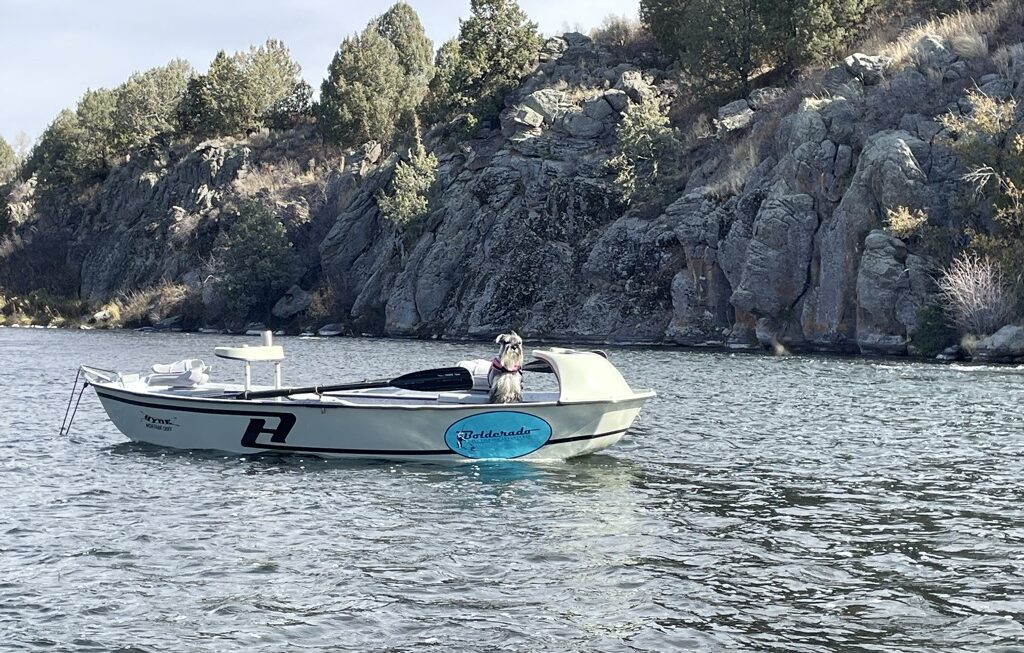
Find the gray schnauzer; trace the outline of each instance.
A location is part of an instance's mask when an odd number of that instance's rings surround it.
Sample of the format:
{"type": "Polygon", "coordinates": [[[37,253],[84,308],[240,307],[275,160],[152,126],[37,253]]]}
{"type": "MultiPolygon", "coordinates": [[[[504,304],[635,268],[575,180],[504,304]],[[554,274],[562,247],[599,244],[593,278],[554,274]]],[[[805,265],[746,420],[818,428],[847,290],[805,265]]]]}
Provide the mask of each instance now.
{"type": "Polygon", "coordinates": [[[493,360],[488,374],[489,392],[489,403],[518,403],[522,401],[522,373],[521,369],[523,360],[522,338],[514,332],[502,334],[497,337],[495,342],[501,345],[500,352],[493,360]]]}

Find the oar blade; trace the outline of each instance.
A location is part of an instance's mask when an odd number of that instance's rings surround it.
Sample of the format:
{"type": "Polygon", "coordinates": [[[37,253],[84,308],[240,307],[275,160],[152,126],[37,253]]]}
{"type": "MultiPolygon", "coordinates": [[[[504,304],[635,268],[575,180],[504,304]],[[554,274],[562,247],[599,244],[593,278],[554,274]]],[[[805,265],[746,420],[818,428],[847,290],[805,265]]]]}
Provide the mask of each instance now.
{"type": "Polygon", "coordinates": [[[464,367],[448,367],[414,372],[395,378],[389,385],[399,388],[408,390],[430,392],[444,392],[467,391],[473,388],[473,379],[471,373],[464,367]]]}

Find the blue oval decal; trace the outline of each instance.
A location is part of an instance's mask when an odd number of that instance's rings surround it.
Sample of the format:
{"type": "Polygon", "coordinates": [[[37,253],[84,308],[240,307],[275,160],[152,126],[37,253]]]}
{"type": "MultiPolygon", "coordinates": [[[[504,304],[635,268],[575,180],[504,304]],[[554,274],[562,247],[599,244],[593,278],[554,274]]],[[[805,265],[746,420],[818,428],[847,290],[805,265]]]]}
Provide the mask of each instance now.
{"type": "Polygon", "coordinates": [[[529,414],[513,411],[494,411],[466,417],[452,424],[445,433],[445,442],[452,451],[468,458],[514,458],[526,455],[540,448],[550,439],[552,432],[550,425],[543,419],[529,414]]]}

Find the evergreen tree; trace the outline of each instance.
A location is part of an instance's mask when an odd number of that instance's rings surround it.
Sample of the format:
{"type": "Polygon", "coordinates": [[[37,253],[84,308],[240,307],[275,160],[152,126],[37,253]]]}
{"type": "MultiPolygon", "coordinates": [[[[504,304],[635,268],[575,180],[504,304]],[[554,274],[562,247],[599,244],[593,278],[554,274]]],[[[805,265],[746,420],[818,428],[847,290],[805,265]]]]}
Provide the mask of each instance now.
{"type": "Polygon", "coordinates": [[[242,204],[227,231],[218,236],[219,269],[228,307],[233,315],[244,319],[257,311],[266,312],[295,281],[299,268],[298,258],[288,237],[284,226],[268,207],[258,201],[251,201],[242,204]]]}
{"type": "Polygon", "coordinates": [[[114,141],[115,123],[114,114],[117,98],[116,93],[108,89],[87,90],[76,107],[78,134],[71,142],[75,152],[71,160],[72,165],[81,172],[105,170],[109,164],[109,160],[115,153],[114,141]]]}
{"type": "Polygon", "coordinates": [[[75,181],[78,161],[83,140],[83,132],[76,112],[66,109],[61,111],[58,115],[43,132],[33,148],[22,170],[22,177],[27,178],[36,174],[40,194],[46,194],[63,186],[69,185],[75,181]]]}
{"type": "Polygon", "coordinates": [[[4,138],[0,135],[0,183],[4,183],[13,175],[17,165],[17,158],[14,150],[4,138]]]}
{"type": "Polygon", "coordinates": [[[467,106],[472,102],[456,88],[456,78],[458,73],[460,57],[458,37],[454,37],[442,44],[436,55],[434,69],[434,74],[430,82],[428,94],[424,106],[424,114],[430,122],[437,122],[447,119],[453,107],[467,106]]]}
{"type": "MultiPolygon", "coordinates": [[[[289,51],[282,42],[270,39],[262,46],[229,56],[223,50],[217,53],[206,75],[190,79],[178,109],[178,119],[183,131],[191,131],[201,134],[235,134],[264,127],[272,122],[287,98],[301,97],[303,91],[300,66],[291,59],[289,51]]],[[[291,102],[301,110],[308,108],[308,96],[304,108],[301,102],[291,102]]]]}
{"type": "Polygon", "coordinates": [[[358,35],[345,39],[331,62],[327,77],[322,83],[319,110],[319,119],[322,131],[328,139],[351,147],[370,140],[386,142],[392,137],[397,122],[406,105],[400,100],[405,73],[400,63],[397,49],[390,41],[382,36],[375,25],[371,24],[358,35]]]}
{"type": "Polygon", "coordinates": [[[461,22],[457,49],[449,48],[445,55],[450,61],[441,62],[439,52],[438,69],[445,65],[453,69],[443,71],[444,78],[433,85],[431,105],[438,116],[449,116],[458,111],[467,110],[478,120],[488,120],[497,116],[504,104],[504,98],[519,82],[527,66],[534,61],[540,46],[540,40],[535,23],[530,22],[515,0],[471,0],[471,16],[466,20],[461,22]]]}
{"type": "Polygon", "coordinates": [[[393,44],[397,51],[399,63],[404,71],[409,95],[414,98],[413,106],[419,103],[433,74],[433,44],[427,36],[418,16],[409,4],[399,1],[377,19],[376,24],[379,33],[393,44]]]}
{"type": "Polygon", "coordinates": [[[608,162],[617,175],[615,180],[627,202],[647,200],[661,193],[666,179],[677,172],[678,157],[681,147],[674,130],[669,126],[669,120],[654,98],[638,104],[630,104],[617,131],[616,155],[608,162]]]}
{"type": "Polygon", "coordinates": [[[434,155],[427,152],[417,135],[415,149],[408,152],[408,162],[400,161],[396,165],[391,192],[378,194],[378,204],[382,213],[398,227],[408,224],[427,212],[429,191],[435,180],[438,161],[434,155]]]}
{"type": "Polygon", "coordinates": [[[115,90],[115,104],[113,118],[111,145],[117,151],[122,153],[145,145],[160,135],[173,133],[177,128],[177,108],[185,93],[191,71],[190,65],[182,60],[174,60],[165,66],[152,69],[143,73],[137,73],[115,90]]]}
{"type": "Polygon", "coordinates": [[[863,17],[880,0],[641,0],[641,16],[665,53],[679,62],[680,66],[694,78],[706,84],[708,92],[747,91],[754,76],[764,71],[780,67],[788,68],[822,60],[834,54],[853,38],[863,17]]]}

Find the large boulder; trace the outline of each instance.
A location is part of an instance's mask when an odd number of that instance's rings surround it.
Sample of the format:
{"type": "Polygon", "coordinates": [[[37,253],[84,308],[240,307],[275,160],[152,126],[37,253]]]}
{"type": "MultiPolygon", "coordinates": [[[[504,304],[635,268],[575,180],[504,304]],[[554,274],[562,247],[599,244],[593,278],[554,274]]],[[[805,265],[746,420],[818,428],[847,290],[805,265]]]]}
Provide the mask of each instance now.
{"type": "Polygon", "coordinates": [[[748,96],[747,101],[750,107],[755,110],[762,110],[773,105],[782,99],[785,95],[785,90],[777,87],[763,87],[752,91],[748,96]]]}
{"type": "MultiPolygon", "coordinates": [[[[577,111],[566,114],[563,120],[563,125],[565,129],[572,137],[584,139],[599,137],[605,130],[605,124],[602,120],[592,117],[583,111],[577,111]]],[[[606,106],[611,107],[603,100],[599,100],[606,106]]]]}
{"type": "Polygon", "coordinates": [[[312,302],[312,295],[297,285],[293,285],[275,304],[272,310],[272,315],[282,320],[286,320],[308,309],[312,302]]]}
{"type": "Polygon", "coordinates": [[[720,130],[727,132],[743,129],[749,126],[753,120],[754,111],[750,107],[746,99],[741,99],[730,103],[720,108],[717,113],[717,123],[720,130]]]}
{"type": "Polygon", "coordinates": [[[645,81],[641,72],[637,70],[626,70],[621,75],[614,88],[625,92],[632,101],[639,103],[645,100],[653,98],[657,95],[657,91],[649,84],[645,81]]]}
{"type": "Polygon", "coordinates": [[[1011,363],[1024,362],[1024,327],[1016,325],[1008,325],[1003,327],[995,333],[983,339],[977,343],[974,355],[974,359],[986,362],[1011,363]]]}
{"type": "Polygon", "coordinates": [[[542,89],[529,94],[521,103],[526,107],[541,115],[545,124],[552,125],[572,108],[568,101],[566,92],[554,89],[542,89]]]}
{"type": "Polygon", "coordinates": [[[864,85],[868,86],[877,84],[883,81],[885,76],[885,72],[891,61],[889,58],[882,56],[872,56],[861,53],[855,53],[845,58],[844,63],[849,73],[862,81],[864,85]]]}

